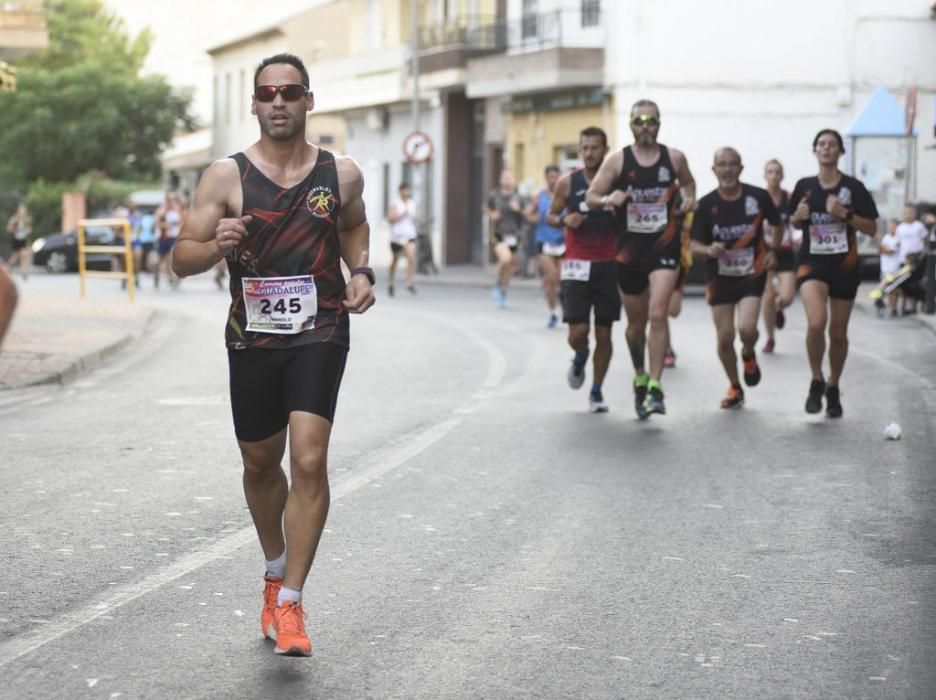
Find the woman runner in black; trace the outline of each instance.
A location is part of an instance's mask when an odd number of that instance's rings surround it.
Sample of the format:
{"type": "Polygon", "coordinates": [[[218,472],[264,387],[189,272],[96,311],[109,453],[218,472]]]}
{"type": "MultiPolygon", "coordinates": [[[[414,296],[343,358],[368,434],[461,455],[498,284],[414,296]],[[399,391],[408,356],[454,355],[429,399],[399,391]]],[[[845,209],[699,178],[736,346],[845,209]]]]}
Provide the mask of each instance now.
{"type": "Polygon", "coordinates": [[[252,110],[260,125],[261,139],[243,152],[209,166],[197,187],[194,203],[173,252],[173,270],[182,277],[203,272],[225,257],[230,267],[232,299],[226,329],[234,426],[244,463],[243,480],[246,498],[267,563],[260,631],[276,641],[275,653],[297,656],[311,655],[311,644],[305,630],[300,594],[313,561],[328,512],[327,448],[348,345],[349,313],[363,313],[374,303],[372,270],[367,267],[369,232],[362,199],[363,179],[358,165],[349,158],[336,156],[305,140],[306,114],[314,105],[307,72],[301,60],[286,53],[265,59],[255,72],[252,110]],[[280,466],[289,439],[291,488],[280,466]],[[340,266],[342,258],[352,272],[346,284],[340,266]]]}
{"type": "Polygon", "coordinates": [[[808,323],[806,345],[812,377],[805,409],[809,413],[820,413],[825,395],[827,416],[835,418],[842,417],[839,384],[848,349],[847,328],[860,280],[856,230],[875,236],[878,211],[870,194],[861,182],[838,169],[838,161],[845,152],[841,135],[833,129],[823,129],[815,137],[813,147],[819,166],[819,175],[798,180],[791,197],[792,225],[803,232],[797,280],[808,323]],[[827,326],[829,335],[829,375],[827,384],[822,371],[822,365],[826,347],[825,335],[827,326]]]}

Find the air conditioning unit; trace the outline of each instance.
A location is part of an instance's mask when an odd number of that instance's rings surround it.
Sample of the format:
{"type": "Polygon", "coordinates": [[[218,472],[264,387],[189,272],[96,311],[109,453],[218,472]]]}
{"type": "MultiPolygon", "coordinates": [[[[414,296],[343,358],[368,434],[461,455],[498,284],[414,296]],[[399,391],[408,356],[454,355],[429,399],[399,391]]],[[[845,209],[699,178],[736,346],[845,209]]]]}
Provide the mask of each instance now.
{"type": "Polygon", "coordinates": [[[365,118],[366,125],[369,130],[377,132],[386,130],[389,124],[389,113],[387,109],[382,107],[370,108],[366,113],[365,118]]]}

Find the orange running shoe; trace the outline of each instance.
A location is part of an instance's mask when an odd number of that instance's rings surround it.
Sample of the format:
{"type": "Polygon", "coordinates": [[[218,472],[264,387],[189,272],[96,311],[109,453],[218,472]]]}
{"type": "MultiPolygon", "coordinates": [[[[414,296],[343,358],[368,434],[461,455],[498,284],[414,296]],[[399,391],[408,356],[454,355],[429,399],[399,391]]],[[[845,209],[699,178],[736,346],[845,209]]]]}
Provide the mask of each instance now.
{"type": "Polygon", "coordinates": [[[752,387],[757,385],[761,379],[761,372],[756,360],[756,355],[752,352],[752,355],[748,358],[744,358],[742,355],[743,369],[743,376],[745,384],[752,387]]]}
{"type": "Polygon", "coordinates": [[[742,388],[731,385],[726,396],[721,402],[721,409],[737,409],[742,407],[744,402],[744,394],[742,388]]]}
{"type": "Polygon", "coordinates": [[[277,604],[278,595],[283,583],[282,578],[271,576],[264,576],[265,584],[263,594],[263,605],[261,613],[261,634],[266,638],[275,638],[275,633],[273,625],[274,621],[273,612],[277,604]]]}
{"type": "Polygon", "coordinates": [[[274,608],[273,615],[274,622],[273,629],[273,637],[276,641],[274,652],[281,655],[306,657],[311,656],[312,646],[305,629],[304,622],[306,615],[299,601],[290,601],[274,608]]]}

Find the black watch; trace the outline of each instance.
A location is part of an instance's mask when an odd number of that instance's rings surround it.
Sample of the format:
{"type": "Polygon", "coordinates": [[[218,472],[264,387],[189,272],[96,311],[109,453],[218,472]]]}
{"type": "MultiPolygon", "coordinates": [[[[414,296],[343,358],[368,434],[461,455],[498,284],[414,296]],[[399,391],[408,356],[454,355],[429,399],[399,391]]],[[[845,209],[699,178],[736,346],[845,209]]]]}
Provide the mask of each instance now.
{"type": "Polygon", "coordinates": [[[372,287],[376,285],[376,280],[374,272],[371,267],[356,267],[351,270],[350,273],[352,277],[358,274],[362,274],[367,277],[372,287]]]}

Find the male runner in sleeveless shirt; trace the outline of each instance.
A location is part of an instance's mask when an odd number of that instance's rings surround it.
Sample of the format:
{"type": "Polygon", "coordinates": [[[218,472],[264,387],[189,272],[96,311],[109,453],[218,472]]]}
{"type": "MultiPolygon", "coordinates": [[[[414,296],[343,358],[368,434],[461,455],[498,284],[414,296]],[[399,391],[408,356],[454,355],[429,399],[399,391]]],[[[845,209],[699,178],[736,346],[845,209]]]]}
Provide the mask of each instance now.
{"type": "Polygon", "coordinates": [[[806,313],[808,326],[806,344],[812,378],[805,406],[806,413],[821,412],[823,394],[826,399],[826,414],[837,419],[843,414],[840,398],[839,383],[848,350],[847,328],[860,280],[856,231],[876,235],[878,211],[871,195],[860,181],[841,172],[837,167],[844,150],[843,137],[835,130],[823,129],[814,137],[813,148],[819,167],[819,175],[798,180],[791,196],[792,226],[803,231],[797,282],[806,313]],[[827,385],[822,372],[822,364],[826,346],[825,335],[828,325],[830,377],[827,385]]]}
{"type": "Polygon", "coordinates": [[[775,331],[783,328],[785,324],[785,316],[784,309],[792,304],[796,291],[795,272],[796,268],[793,233],[790,223],[790,193],[780,186],[784,176],[783,166],[778,159],[770,159],[765,166],[764,175],[767,185],[767,191],[781,216],[783,233],[779,247],[776,252],[777,265],[775,270],[768,270],[764,296],[762,300],[764,325],[767,332],[768,339],[763,348],[763,353],[773,353],[775,346],[775,331]]]}
{"type": "Polygon", "coordinates": [[[743,379],[748,386],[757,386],[762,376],[755,357],[755,344],[758,337],[757,324],[767,271],[776,265],[774,249],[780,242],[781,233],[779,213],[766,190],[743,183],[739,179],[743,168],[740,155],[734,148],[722,147],[715,152],[713,169],[718,181],[718,187],[700,199],[693,219],[692,236],[692,252],[708,257],[706,298],[711,308],[717,336],[717,352],[730,383],[727,395],[720,404],[723,409],[740,408],[744,402],[744,394],[739,380],[735,341],[735,317],[737,309],[739,335],[742,343],[743,379]],[[764,220],[771,226],[771,244],[764,242],[764,220]]]}
{"type": "Polygon", "coordinates": [[[601,208],[609,205],[619,209],[622,223],[618,247],[618,280],[628,321],[626,337],[635,371],[635,406],[638,416],[643,419],[654,413],[666,414],[661,380],[668,335],[667,315],[670,297],[676,285],[680,258],[680,234],[677,215],[676,192],[681,189],[682,200],[677,210],[685,215],[695,205],[695,183],[684,155],[657,142],[661,115],[656,104],[648,100],[640,100],[632,106],[630,123],[635,142],[606,158],[588,191],[587,200],[590,207],[601,208]],[[645,345],[649,351],[650,374],[646,374],[644,358],[645,345]],[[649,319],[649,335],[645,331],[649,319]]]}
{"type": "Polygon", "coordinates": [[[589,326],[591,311],[594,306],[596,347],[593,356],[593,382],[589,398],[591,413],[603,413],[609,410],[603,399],[602,386],[612,355],[611,325],[620,318],[620,298],[617,290],[615,254],[616,224],[613,212],[605,210],[591,210],[585,202],[585,195],[591,182],[608,150],[606,133],[600,128],[589,127],[580,132],[579,155],[585,167],[562,176],[557,182],[548,216],[548,224],[565,228],[566,252],[560,270],[564,322],[569,324],[568,341],[575,353],[566,378],[571,388],[579,389],[585,381],[585,366],[589,352],[589,326]]]}
{"type": "Polygon", "coordinates": [[[258,117],[261,139],[243,152],[211,164],[201,179],[192,208],[173,252],[173,268],[181,277],[203,272],[226,256],[230,268],[232,300],[226,330],[234,427],[243,459],[245,496],[267,561],[261,633],[276,640],[276,654],[309,656],[312,647],[304,628],[301,591],[311,566],[328,512],[327,448],[349,341],[349,313],[363,313],[374,303],[372,270],[367,267],[369,232],[362,196],[363,180],[359,166],[348,157],[338,157],[305,140],[306,114],[314,105],[307,72],[301,60],[287,53],[266,58],[256,70],[251,111],[258,117]],[[288,438],[290,449],[291,488],[280,465],[288,438]],[[342,278],[341,259],[352,269],[349,283],[342,278]]]}

